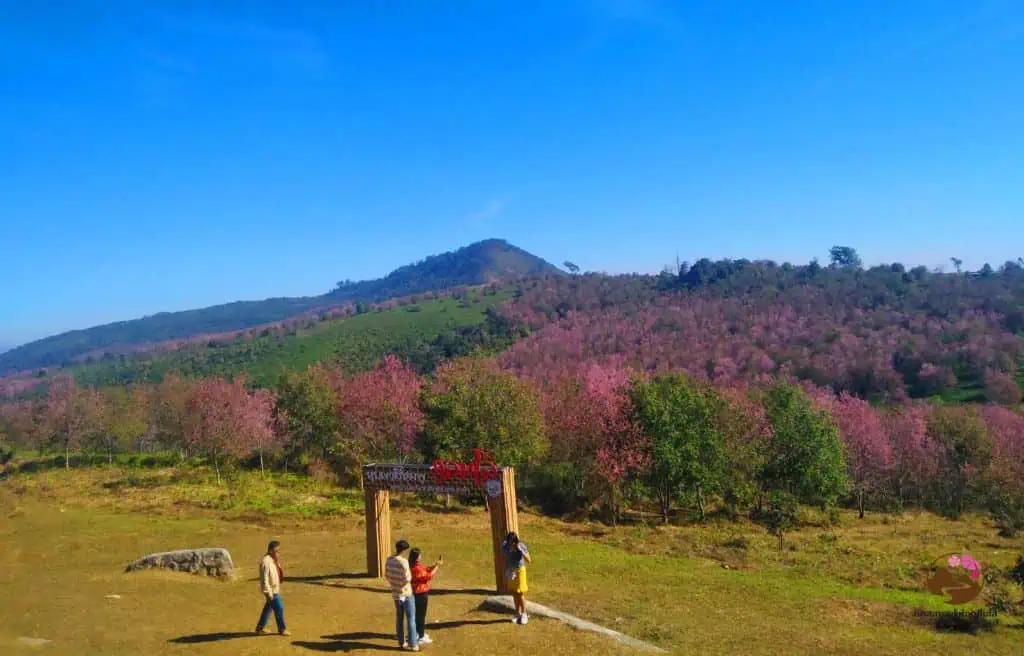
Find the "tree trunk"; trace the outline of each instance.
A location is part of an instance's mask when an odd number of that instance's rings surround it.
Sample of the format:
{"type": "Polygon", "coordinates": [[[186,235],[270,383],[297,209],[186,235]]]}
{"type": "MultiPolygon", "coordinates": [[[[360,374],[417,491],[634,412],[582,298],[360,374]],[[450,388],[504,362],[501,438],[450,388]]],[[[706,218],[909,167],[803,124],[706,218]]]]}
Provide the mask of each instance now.
{"type": "Polygon", "coordinates": [[[218,485],[222,484],[221,483],[221,478],[219,468],[219,463],[216,457],[214,457],[213,460],[214,462],[218,485]]]}
{"type": "Polygon", "coordinates": [[[70,445],[66,444],[65,451],[65,467],[67,471],[69,468],[69,446],[70,445]]]}
{"type": "Polygon", "coordinates": [[[265,477],[264,463],[263,452],[261,448],[259,451],[260,464],[261,474],[261,478],[265,477]]]}
{"type": "Polygon", "coordinates": [[[864,504],[865,496],[863,488],[858,489],[858,499],[859,515],[859,519],[864,519],[865,513],[865,506],[864,504]]]}
{"type": "Polygon", "coordinates": [[[783,532],[780,531],[778,536],[779,538],[779,551],[783,550],[784,546],[784,536],[783,532]]]}
{"type": "Polygon", "coordinates": [[[698,486],[697,491],[697,501],[700,514],[700,518],[702,522],[705,520],[706,516],[704,500],[701,486],[698,486]]]}
{"type": "Polygon", "coordinates": [[[661,511],[663,524],[667,525],[669,522],[669,515],[671,502],[668,493],[663,492],[661,500],[661,511]]]}

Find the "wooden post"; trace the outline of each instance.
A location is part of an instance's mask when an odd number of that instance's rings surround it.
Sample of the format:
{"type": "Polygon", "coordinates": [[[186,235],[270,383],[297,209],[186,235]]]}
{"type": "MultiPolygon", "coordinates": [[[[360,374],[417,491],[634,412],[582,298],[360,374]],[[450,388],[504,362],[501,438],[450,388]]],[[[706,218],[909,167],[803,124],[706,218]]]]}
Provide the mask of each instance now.
{"type": "Polygon", "coordinates": [[[519,532],[514,468],[503,468],[501,472],[501,496],[488,498],[488,506],[490,510],[494,559],[494,567],[497,593],[502,594],[507,593],[507,584],[504,573],[506,560],[501,547],[503,540],[509,532],[519,532]]]}
{"type": "Polygon", "coordinates": [[[390,556],[392,547],[391,542],[390,498],[388,490],[365,487],[364,491],[365,509],[367,571],[370,576],[380,578],[384,576],[386,559],[390,556]]]}

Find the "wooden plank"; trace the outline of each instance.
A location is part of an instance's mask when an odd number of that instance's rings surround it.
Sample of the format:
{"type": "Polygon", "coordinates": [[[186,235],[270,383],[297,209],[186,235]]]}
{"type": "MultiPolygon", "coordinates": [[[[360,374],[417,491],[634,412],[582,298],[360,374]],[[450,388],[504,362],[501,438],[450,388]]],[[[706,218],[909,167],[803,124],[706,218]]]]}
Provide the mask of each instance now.
{"type": "Polygon", "coordinates": [[[490,511],[492,532],[492,542],[494,558],[495,588],[497,592],[502,593],[507,592],[507,583],[504,575],[506,564],[506,558],[501,548],[502,543],[509,532],[519,532],[514,468],[504,468],[501,473],[502,492],[500,496],[488,498],[488,506],[490,511]]]}
{"type": "Polygon", "coordinates": [[[380,578],[384,576],[385,563],[392,549],[391,541],[390,494],[388,490],[366,488],[364,492],[366,536],[366,547],[367,571],[370,576],[380,578]]]}

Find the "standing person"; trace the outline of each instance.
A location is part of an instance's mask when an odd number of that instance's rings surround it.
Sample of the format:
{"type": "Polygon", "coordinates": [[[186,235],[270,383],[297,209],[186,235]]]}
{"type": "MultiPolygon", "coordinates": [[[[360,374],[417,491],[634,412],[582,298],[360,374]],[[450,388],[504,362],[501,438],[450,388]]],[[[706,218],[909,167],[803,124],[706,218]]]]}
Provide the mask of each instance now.
{"type": "Polygon", "coordinates": [[[510,532],[503,541],[502,549],[506,557],[506,579],[514,600],[516,616],[513,621],[518,624],[524,625],[528,623],[528,616],[526,612],[526,606],[525,595],[528,590],[526,571],[526,564],[533,562],[525,543],[521,542],[518,535],[514,532],[510,532]]]}
{"type": "Polygon", "coordinates": [[[266,600],[256,627],[256,634],[266,634],[270,632],[265,628],[272,610],[273,611],[279,634],[283,636],[288,636],[292,635],[286,628],[283,605],[281,599],[280,592],[281,582],[283,578],[283,570],[280,564],[279,555],[280,542],[273,540],[268,543],[267,552],[261,560],[260,565],[260,572],[261,590],[266,600]]]}
{"type": "Polygon", "coordinates": [[[416,626],[418,630],[420,644],[432,644],[432,640],[426,632],[426,617],[430,583],[437,570],[443,563],[443,557],[439,557],[434,566],[426,567],[420,560],[422,550],[415,548],[410,551],[409,561],[412,579],[411,579],[416,611],[416,626]]]}
{"type": "Polygon", "coordinates": [[[400,648],[412,651],[419,651],[419,642],[415,616],[415,601],[411,584],[412,579],[410,566],[408,561],[403,555],[409,548],[409,542],[400,539],[396,544],[396,553],[387,559],[385,567],[385,575],[391,587],[396,613],[396,632],[400,648]],[[403,619],[405,619],[408,629],[408,643],[403,632],[403,619]]]}

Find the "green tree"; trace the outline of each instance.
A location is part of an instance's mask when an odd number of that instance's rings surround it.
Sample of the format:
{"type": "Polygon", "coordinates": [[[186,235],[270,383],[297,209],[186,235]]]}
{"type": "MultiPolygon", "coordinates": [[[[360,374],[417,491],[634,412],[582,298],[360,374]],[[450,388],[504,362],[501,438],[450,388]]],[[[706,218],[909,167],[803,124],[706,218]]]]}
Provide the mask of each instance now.
{"type": "Polygon", "coordinates": [[[830,250],[830,258],[832,267],[853,268],[858,268],[862,266],[862,261],[858,253],[854,248],[846,246],[833,246],[830,250]]]}
{"type": "Polygon", "coordinates": [[[928,434],[942,449],[939,461],[940,470],[936,478],[939,509],[952,517],[958,517],[963,513],[969,491],[981,482],[992,453],[992,445],[984,422],[974,409],[962,406],[939,406],[929,414],[927,425],[928,434]]]}
{"type": "Polygon", "coordinates": [[[846,464],[843,446],[838,429],[827,412],[817,409],[803,390],[791,384],[778,384],[765,392],[763,402],[767,419],[773,431],[767,441],[765,459],[759,478],[763,490],[784,491],[795,496],[799,501],[827,506],[833,504],[847,489],[846,464]]]}
{"type": "Polygon", "coordinates": [[[547,449],[538,392],[532,384],[498,368],[492,360],[465,358],[440,367],[434,384],[423,392],[420,403],[426,418],[422,439],[422,449],[428,459],[445,458],[469,459],[475,447],[490,452],[499,465],[520,466],[536,461],[547,449]]]}
{"type": "Polygon", "coordinates": [[[771,495],[767,512],[765,518],[765,523],[770,534],[775,535],[779,538],[779,550],[783,549],[784,543],[784,534],[798,525],[798,505],[796,499],[792,495],[782,491],[775,491],[771,495]]]}
{"type": "Polygon", "coordinates": [[[141,447],[142,441],[148,430],[146,399],[146,388],[136,388],[114,387],[102,391],[104,399],[102,419],[102,430],[97,433],[98,445],[107,455],[110,463],[113,459],[113,454],[135,445],[141,447]]]}
{"type": "Polygon", "coordinates": [[[339,397],[336,389],[338,382],[335,375],[323,366],[313,365],[303,372],[283,375],[278,383],[275,413],[279,425],[283,427],[288,436],[286,450],[287,456],[295,458],[305,456],[320,457],[326,460],[345,448],[341,441],[341,427],[339,419],[339,397]]]}
{"type": "Polygon", "coordinates": [[[705,495],[717,493],[721,487],[726,470],[725,441],[722,418],[729,405],[709,386],[699,384],[680,374],[658,376],[649,382],[636,382],[632,391],[634,420],[649,440],[651,449],[650,466],[645,478],[651,493],[658,499],[663,521],[667,523],[672,503],[683,493],[695,494],[702,520],[705,516],[705,495]]]}

